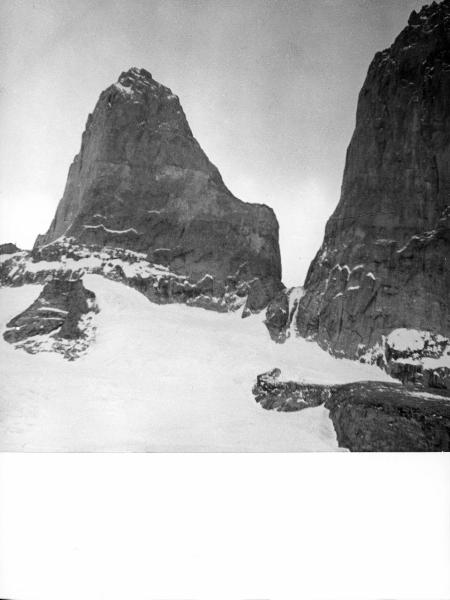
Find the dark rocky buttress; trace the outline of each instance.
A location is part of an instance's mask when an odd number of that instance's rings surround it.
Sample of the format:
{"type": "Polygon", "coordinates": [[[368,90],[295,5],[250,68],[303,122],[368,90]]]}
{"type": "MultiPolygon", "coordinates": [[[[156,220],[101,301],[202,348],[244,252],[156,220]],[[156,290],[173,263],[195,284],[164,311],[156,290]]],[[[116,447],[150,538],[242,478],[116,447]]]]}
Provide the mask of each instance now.
{"type": "Polygon", "coordinates": [[[170,89],[156,82],[147,70],[133,68],[120,75],[118,82],[103,91],[83,133],[81,149],[71,165],[65,190],[48,233],[37,238],[36,247],[41,247],[63,236],[75,238],[76,242],[89,245],[117,247],[146,253],[150,262],[164,265],[174,272],[189,277],[194,283],[207,274],[213,276],[217,289],[229,279],[250,282],[251,291],[247,305],[250,310],[260,310],[281,287],[281,265],[278,238],[278,224],[273,211],[265,205],[245,203],[235,198],[225,185],[217,168],[210,162],[193,135],[179,101],[170,89]]]}
{"type": "Polygon", "coordinates": [[[375,55],[359,96],[355,130],[347,152],[340,202],[327,224],[323,243],[310,267],[305,283],[305,292],[296,315],[296,326],[300,335],[313,337],[324,347],[337,354],[355,357],[381,341],[382,336],[397,328],[413,328],[449,336],[450,332],[450,0],[445,0],[439,4],[434,3],[411,15],[408,26],[401,32],[391,47],[375,55]]]}

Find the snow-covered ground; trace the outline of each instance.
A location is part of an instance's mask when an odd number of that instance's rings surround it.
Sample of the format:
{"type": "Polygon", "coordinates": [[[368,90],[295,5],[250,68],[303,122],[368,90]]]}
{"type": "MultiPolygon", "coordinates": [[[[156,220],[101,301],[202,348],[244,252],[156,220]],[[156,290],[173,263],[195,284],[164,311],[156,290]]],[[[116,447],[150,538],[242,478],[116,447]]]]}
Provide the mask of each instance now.
{"type": "MultiPolygon", "coordinates": [[[[0,451],[305,451],[338,449],[334,430],[326,409],[322,406],[293,413],[279,413],[262,409],[255,401],[251,391],[257,374],[279,366],[283,377],[330,383],[371,379],[390,380],[379,368],[332,357],[314,343],[292,338],[282,345],[272,342],[262,322],[263,314],[243,319],[236,313],[224,314],[178,304],[160,306],[153,304],[135,290],[97,275],[86,275],[84,285],[95,292],[100,311],[96,316],[97,338],[87,354],[74,362],[65,361],[61,355],[46,353],[30,355],[0,339],[0,451]]],[[[19,288],[0,288],[0,325],[2,332],[8,320],[29,306],[41,290],[41,286],[30,285],[19,288]]]]}

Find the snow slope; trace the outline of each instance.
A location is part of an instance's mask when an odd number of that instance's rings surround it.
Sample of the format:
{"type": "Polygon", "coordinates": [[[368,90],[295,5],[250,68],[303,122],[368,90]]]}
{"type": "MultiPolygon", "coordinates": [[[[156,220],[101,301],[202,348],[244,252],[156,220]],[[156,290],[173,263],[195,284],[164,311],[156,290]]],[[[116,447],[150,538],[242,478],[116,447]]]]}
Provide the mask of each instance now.
{"type": "MultiPolygon", "coordinates": [[[[155,305],[135,290],[97,275],[86,275],[84,285],[96,293],[100,313],[96,316],[97,338],[87,355],[74,362],[68,362],[59,355],[47,353],[31,355],[8,344],[0,338],[0,451],[292,451],[337,450],[336,436],[326,409],[322,406],[294,413],[279,413],[262,409],[255,401],[250,390],[258,374],[275,367],[281,368],[284,377],[332,383],[370,379],[387,380],[387,375],[375,367],[332,357],[313,343],[297,338],[280,345],[272,342],[262,322],[263,314],[242,320],[239,314],[212,312],[179,304],[155,305]]],[[[40,286],[28,286],[0,289],[0,324],[2,332],[7,321],[28,306],[40,292],[40,286]]]]}

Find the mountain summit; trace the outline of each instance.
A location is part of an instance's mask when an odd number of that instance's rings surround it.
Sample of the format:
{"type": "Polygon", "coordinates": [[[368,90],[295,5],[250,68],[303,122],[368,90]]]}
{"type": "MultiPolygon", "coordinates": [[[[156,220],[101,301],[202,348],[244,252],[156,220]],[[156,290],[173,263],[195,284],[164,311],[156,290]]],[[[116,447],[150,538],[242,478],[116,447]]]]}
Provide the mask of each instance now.
{"type": "Polygon", "coordinates": [[[119,80],[102,92],[93,112],[88,118],[79,153],[71,165],[64,193],[48,232],[38,237],[35,246],[37,250],[63,237],[72,238],[78,243],[103,247],[114,247],[145,253],[150,262],[166,266],[173,272],[188,277],[194,284],[208,274],[213,280],[218,296],[230,278],[237,284],[245,282],[249,290],[249,310],[260,310],[281,287],[281,265],[278,238],[278,223],[272,210],[264,205],[245,203],[234,197],[225,185],[217,168],[210,162],[192,133],[178,98],[171,90],[153,79],[146,69],[132,68],[120,75],[119,80]]]}

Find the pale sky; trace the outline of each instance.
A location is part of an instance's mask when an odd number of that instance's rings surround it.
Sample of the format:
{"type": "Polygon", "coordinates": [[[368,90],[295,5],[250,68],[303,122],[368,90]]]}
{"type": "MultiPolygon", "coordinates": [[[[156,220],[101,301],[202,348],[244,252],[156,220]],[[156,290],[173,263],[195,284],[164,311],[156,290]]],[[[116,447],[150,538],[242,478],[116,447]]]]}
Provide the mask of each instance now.
{"type": "Polygon", "coordinates": [[[24,248],[31,247],[37,234],[47,230],[64,188],[69,166],[79,148],[88,113],[92,111],[101,91],[116,80],[121,72],[133,66],[146,68],[158,80],[179,96],[193,133],[233,194],[245,201],[270,204],[279,219],[284,282],[288,285],[302,285],[309,264],[321,244],[325,223],[339,199],[345,154],[354,127],[357,98],[374,53],[390,45],[407,22],[410,12],[424,3],[416,0],[211,0],[207,1],[139,0],[10,0],[0,5],[0,242],[11,241],[24,248]]]}

